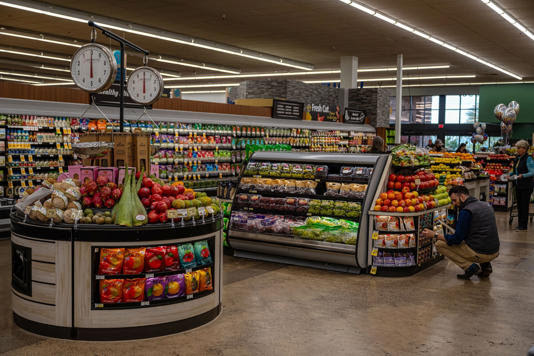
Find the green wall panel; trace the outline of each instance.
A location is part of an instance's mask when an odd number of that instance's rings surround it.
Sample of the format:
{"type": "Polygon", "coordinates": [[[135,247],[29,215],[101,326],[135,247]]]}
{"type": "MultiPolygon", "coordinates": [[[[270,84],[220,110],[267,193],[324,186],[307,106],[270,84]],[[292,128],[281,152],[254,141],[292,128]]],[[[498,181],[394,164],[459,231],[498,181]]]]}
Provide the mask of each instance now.
{"type": "Polygon", "coordinates": [[[507,105],[510,101],[515,100],[520,104],[520,111],[517,119],[513,127],[513,133],[512,137],[516,139],[531,139],[534,128],[534,84],[512,84],[508,85],[484,85],[480,86],[479,109],[479,113],[480,121],[491,123],[499,123],[493,113],[494,107],[501,102],[507,105]]]}

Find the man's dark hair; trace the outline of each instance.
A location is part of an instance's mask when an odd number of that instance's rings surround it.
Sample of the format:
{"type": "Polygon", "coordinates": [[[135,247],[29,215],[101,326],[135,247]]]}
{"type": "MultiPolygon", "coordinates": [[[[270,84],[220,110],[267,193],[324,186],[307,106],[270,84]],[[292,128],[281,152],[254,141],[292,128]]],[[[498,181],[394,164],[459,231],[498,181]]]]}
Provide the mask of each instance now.
{"type": "Polygon", "coordinates": [[[456,194],[460,195],[462,194],[469,195],[469,190],[464,186],[456,185],[458,186],[453,186],[449,191],[449,195],[456,194]]]}

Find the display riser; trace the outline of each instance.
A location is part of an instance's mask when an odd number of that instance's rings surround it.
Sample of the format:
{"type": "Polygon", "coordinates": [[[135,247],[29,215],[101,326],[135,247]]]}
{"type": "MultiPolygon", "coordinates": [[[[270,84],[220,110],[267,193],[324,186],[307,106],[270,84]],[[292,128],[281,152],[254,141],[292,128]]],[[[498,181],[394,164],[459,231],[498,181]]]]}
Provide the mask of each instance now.
{"type": "Polygon", "coordinates": [[[235,250],[234,256],[237,257],[262,261],[276,263],[292,265],[312,268],[328,270],[338,272],[356,274],[360,274],[363,272],[359,267],[347,266],[331,263],[324,263],[307,260],[303,260],[295,258],[289,258],[275,255],[251,252],[252,251],[245,251],[235,250]]]}

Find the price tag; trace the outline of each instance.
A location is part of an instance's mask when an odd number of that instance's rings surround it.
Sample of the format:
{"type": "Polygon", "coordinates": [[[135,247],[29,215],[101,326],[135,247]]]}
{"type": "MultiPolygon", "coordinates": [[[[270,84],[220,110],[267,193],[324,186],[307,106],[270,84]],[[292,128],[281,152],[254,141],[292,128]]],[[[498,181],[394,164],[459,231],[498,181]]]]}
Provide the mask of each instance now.
{"type": "Polygon", "coordinates": [[[189,268],[184,271],[187,273],[191,273],[192,272],[192,268],[189,268]]]}
{"type": "Polygon", "coordinates": [[[142,301],[140,305],[143,306],[149,306],[150,304],[150,302],[148,301],[142,301]]]}
{"type": "Polygon", "coordinates": [[[153,278],[154,276],[154,274],[152,273],[147,273],[146,275],[145,273],[145,278],[153,278]]]}
{"type": "Polygon", "coordinates": [[[99,309],[104,307],[104,304],[100,303],[96,303],[95,305],[96,306],[94,307],[99,309]]]}
{"type": "Polygon", "coordinates": [[[101,280],[105,279],[105,276],[103,275],[96,275],[95,278],[97,280],[101,280]]]}
{"type": "Polygon", "coordinates": [[[377,240],[378,239],[378,235],[379,235],[377,231],[375,231],[374,233],[373,231],[372,238],[373,240],[377,240]]]}
{"type": "Polygon", "coordinates": [[[376,257],[378,254],[378,248],[377,250],[376,248],[372,250],[371,255],[376,257]]]}
{"type": "Polygon", "coordinates": [[[194,295],[192,294],[188,295],[187,295],[186,299],[188,300],[193,299],[194,295]]]}
{"type": "Polygon", "coordinates": [[[420,179],[415,179],[414,182],[418,187],[421,183],[420,179]]]}
{"type": "Polygon", "coordinates": [[[370,269],[370,274],[372,275],[376,275],[377,271],[377,267],[376,266],[372,266],[371,271],[370,269]]]}

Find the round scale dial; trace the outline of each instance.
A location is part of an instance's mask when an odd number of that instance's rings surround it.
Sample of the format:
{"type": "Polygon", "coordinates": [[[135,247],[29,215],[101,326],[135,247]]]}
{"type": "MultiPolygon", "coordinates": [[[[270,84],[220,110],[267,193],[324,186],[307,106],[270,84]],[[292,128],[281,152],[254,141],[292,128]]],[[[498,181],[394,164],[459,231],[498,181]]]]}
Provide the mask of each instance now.
{"type": "Polygon", "coordinates": [[[71,61],[71,75],[76,85],[83,90],[90,92],[98,92],[109,88],[115,79],[117,71],[117,63],[111,51],[104,46],[96,43],[91,43],[83,46],[75,52],[71,61]]]}
{"type": "Polygon", "coordinates": [[[163,91],[163,79],[158,71],[148,66],[144,66],[134,70],[129,76],[127,84],[127,89],[131,99],[141,104],[150,105],[159,99],[163,91]]]}

